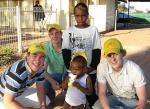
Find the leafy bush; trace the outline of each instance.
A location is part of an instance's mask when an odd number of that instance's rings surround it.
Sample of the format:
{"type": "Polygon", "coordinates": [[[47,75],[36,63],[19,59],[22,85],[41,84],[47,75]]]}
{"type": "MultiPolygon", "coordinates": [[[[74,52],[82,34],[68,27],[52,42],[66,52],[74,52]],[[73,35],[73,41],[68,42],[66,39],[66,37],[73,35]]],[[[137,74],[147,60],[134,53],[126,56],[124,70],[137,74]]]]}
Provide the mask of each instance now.
{"type": "Polygon", "coordinates": [[[13,51],[15,50],[9,47],[0,47],[0,55],[9,55],[14,54],[15,51],[13,51]]]}
{"type": "Polygon", "coordinates": [[[22,57],[15,54],[15,50],[11,48],[7,47],[0,47],[0,67],[5,66],[7,66],[11,64],[17,60],[21,58],[22,57]]]}

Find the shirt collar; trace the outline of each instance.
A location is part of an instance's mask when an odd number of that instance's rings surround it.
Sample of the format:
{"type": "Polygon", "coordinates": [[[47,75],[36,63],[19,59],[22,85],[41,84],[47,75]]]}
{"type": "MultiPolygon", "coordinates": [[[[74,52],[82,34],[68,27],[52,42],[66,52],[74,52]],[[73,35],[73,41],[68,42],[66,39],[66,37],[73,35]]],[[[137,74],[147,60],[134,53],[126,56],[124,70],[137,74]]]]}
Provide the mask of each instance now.
{"type": "Polygon", "coordinates": [[[26,60],[25,61],[25,66],[30,75],[34,74],[33,73],[26,60]]]}

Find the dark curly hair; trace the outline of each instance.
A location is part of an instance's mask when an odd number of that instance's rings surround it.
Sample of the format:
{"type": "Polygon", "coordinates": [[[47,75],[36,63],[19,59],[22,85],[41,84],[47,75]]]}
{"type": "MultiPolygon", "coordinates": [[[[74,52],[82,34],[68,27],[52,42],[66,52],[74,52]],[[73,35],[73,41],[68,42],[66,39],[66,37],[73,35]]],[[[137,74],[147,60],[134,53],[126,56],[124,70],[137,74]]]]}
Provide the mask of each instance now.
{"type": "Polygon", "coordinates": [[[82,56],[75,56],[72,60],[71,62],[75,62],[80,64],[82,67],[86,67],[87,66],[87,62],[85,58],[82,56]]]}

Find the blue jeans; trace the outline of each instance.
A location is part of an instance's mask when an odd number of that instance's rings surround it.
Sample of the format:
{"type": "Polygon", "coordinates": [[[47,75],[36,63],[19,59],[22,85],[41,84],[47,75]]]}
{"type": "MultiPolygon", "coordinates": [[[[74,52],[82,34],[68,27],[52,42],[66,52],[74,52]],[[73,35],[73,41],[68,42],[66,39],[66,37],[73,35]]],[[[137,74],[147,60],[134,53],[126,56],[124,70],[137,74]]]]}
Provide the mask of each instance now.
{"type": "MultiPolygon", "coordinates": [[[[109,97],[108,95],[108,100],[110,108],[113,109],[132,109],[136,106],[137,100],[138,99],[129,99],[118,97],[116,97],[112,95],[110,95],[109,97]]],[[[101,104],[100,106],[99,99],[98,102],[97,100],[92,108],[95,109],[102,109],[101,104]]]]}
{"type": "MultiPolygon", "coordinates": [[[[45,79],[44,85],[46,94],[51,102],[51,103],[54,102],[55,97],[56,95],[55,91],[52,87],[51,83],[47,80],[45,79]]],[[[50,76],[59,83],[63,83],[62,82],[66,77],[67,73],[66,72],[63,74],[55,73],[52,75],[48,75],[50,76]]]]}
{"type": "Polygon", "coordinates": [[[112,95],[111,95],[108,100],[109,100],[109,104],[111,108],[115,108],[117,105],[117,107],[121,107],[123,109],[133,109],[135,107],[137,103],[137,99],[130,99],[118,97],[116,97],[112,95]]]}
{"type": "Polygon", "coordinates": [[[51,103],[54,102],[55,97],[56,95],[55,91],[52,87],[52,86],[49,82],[48,80],[45,80],[44,84],[45,90],[46,95],[47,95],[51,103]]]}

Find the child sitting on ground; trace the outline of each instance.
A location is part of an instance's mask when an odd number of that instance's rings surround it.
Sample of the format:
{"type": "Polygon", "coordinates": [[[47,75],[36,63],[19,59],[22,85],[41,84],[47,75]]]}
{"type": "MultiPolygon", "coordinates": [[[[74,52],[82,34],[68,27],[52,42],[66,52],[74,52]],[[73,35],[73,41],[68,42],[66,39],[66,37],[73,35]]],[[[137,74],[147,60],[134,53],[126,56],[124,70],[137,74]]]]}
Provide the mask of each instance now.
{"type": "Polygon", "coordinates": [[[65,101],[63,107],[63,109],[85,109],[86,101],[87,103],[86,96],[87,95],[93,94],[92,93],[92,84],[91,79],[89,75],[84,72],[86,72],[87,64],[87,59],[86,55],[83,52],[81,53],[82,52],[75,54],[70,64],[70,73],[69,73],[67,78],[66,79],[63,83],[62,85],[62,89],[64,89],[68,86],[67,92],[66,94],[65,101]]]}

